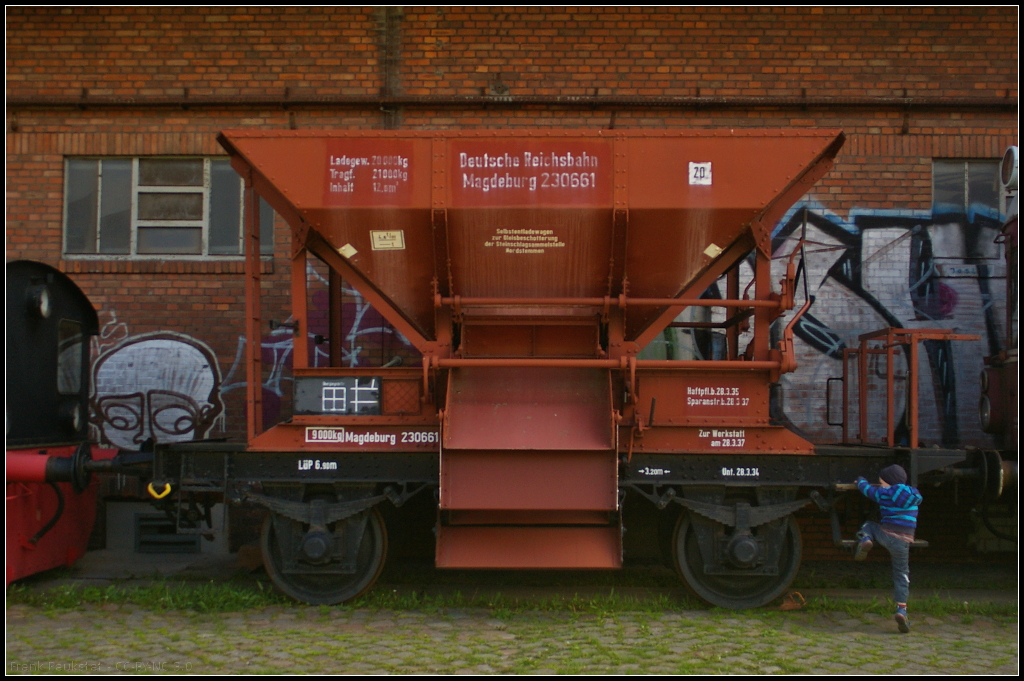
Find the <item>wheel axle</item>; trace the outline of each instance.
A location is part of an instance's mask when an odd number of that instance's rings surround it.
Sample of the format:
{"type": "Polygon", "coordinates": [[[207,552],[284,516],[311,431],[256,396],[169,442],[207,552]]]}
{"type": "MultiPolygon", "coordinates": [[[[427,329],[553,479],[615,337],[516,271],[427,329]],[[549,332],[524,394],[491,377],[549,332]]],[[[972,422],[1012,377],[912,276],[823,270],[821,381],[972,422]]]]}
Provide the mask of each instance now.
{"type": "Polygon", "coordinates": [[[264,522],[261,545],[265,567],[270,578],[279,589],[296,600],[319,605],[333,605],[354,599],[372,587],[383,568],[387,551],[387,538],[385,524],[376,508],[370,508],[354,516],[322,526],[312,526],[272,512],[264,522]]]}
{"type": "Polygon", "coordinates": [[[730,562],[737,567],[744,568],[748,568],[755,565],[760,555],[760,550],[759,545],[755,538],[749,534],[740,534],[737,532],[730,538],[726,548],[726,554],[730,562]]]}
{"type": "Polygon", "coordinates": [[[673,557],[676,569],[689,590],[700,599],[714,606],[732,609],[745,609],[763,606],[782,595],[795,577],[801,559],[801,542],[799,529],[792,515],[742,531],[694,513],[683,512],[678,520],[673,539],[673,557]]]}
{"type": "Polygon", "coordinates": [[[319,564],[329,562],[331,556],[334,552],[336,543],[333,535],[325,530],[313,529],[308,532],[303,538],[301,544],[301,549],[303,557],[310,563],[319,564]]]}

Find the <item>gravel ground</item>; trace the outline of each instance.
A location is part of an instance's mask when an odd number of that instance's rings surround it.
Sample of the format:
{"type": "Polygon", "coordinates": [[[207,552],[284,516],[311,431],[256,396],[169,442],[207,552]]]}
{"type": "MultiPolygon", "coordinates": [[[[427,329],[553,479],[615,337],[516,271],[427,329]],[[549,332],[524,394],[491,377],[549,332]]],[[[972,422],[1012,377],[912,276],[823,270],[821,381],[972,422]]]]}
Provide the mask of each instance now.
{"type": "Polygon", "coordinates": [[[524,611],[504,614],[486,609],[444,609],[434,612],[279,606],[216,615],[151,611],[132,605],[85,606],[71,611],[51,611],[18,604],[7,609],[7,673],[189,673],[198,674],[313,673],[480,673],[697,674],[701,673],[906,674],[1018,674],[1017,623],[1002,618],[912,615],[912,634],[899,635],[892,618],[866,614],[751,611],[743,613],[708,611],[623,612],[601,615],[524,611]]]}
{"type": "MultiPolygon", "coordinates": [[[[218,614],[151,610],[135,604],[80,605],[69,610],[18,603],[7,607],[7,673],[137,674],[374,673],[611,673],[1000,674],[1018,674],[1017,617],[915,614],[912,600],[928,598],[1004,605],[1017,603],[1016,563],[1001,561],[988,563],[915,565],[911,608],[912,634],[899,635],[892,617],[873,614],[866,605],[860,614],[767,610],[739,612],[690,609],[674,574],[664,568],[630,568],[615,574],[574,571],[543,573],[441,571],[416,563],[392,565],[376,588],[412,605],[395,611],[385,598],[372,608],[264,605],[218,614]],[[456,592],[492,597],[501,594],[539,601],[573,597],[605,599],[612,593],[650,604],[660,598],[665,607],[573,613],[567,606],[550,610],[439,607],[444,597],[456,592]],[[435,597],[433,608],[418,607],[416,597],[435,597]]],[[[180,585],[230,584],[229,590],[253,589],[267,578],[261,571],[240,570],[235,561],[186,561],[170,576],[159,577],[154,565],[166,567],[166,557],[150,565],[141,557],[95,552],[73,570],[56,571],[26,580],[23,587],[33,591],[60,588],[145,587],[153,581],[180,585]]],[[[794,585],[809,597],[883,602],[892,595],[887,563],[806,562],[794,585]]]]}

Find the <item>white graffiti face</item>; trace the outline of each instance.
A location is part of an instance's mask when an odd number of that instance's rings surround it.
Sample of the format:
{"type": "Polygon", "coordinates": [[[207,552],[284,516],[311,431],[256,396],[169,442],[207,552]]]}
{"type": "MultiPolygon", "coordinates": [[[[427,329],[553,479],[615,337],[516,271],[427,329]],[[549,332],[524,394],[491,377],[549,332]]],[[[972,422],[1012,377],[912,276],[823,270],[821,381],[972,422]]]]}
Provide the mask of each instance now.
{"type": "Polygon", "coordinates": [[[208,347],[186,336],[165,333],[135,337],[102,355],[95,364],[95,412],[102,440],[126,449],[137,449],[142,442],[151,437],[159,442],[173,442],[200,439],[206,436],[223,407],[219,394],[220,374],[215,358],[208,347]]]}

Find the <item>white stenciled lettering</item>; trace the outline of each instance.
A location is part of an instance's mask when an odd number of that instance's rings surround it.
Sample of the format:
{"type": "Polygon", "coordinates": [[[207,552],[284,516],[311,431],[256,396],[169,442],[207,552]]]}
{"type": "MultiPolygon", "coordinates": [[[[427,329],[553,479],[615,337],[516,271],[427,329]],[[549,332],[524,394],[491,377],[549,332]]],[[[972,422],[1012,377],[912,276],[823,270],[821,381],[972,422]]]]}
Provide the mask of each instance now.
{"type": "Polygon", "coordinates": [[[597,168],[599,164],[598,158],[585,152],[578,154],[567,153],[561,154],[554,152],[535,153],[527,151],[523,153],[524,165],[528,167],[545,168],[549,167],[560,168],[597,168]]]}
{"type": "Polygon", "coordinates": [[[394,446],[398,437],[394,434],[374,432],[366,433],[355,433],[347,431],[345,437],[345,442],[361,445],[381,443],[394,446]]]}
{"type": "Polygon", "coordinates": [[[526,151],[519,155],[507,152],[474,154],[461,151],[458,157],[458,168],[462,173],[461,189],[486,193],[506,191],[585,190],[597,188],[599,158],[587,152],[540,152],[526,151]]]}
{"type": "Polygon", "coordinates": [[[408,181],[408,172],[404,170],[388,168],[373,168],[372,177],[375,180],[397,180],[408,181]]]}
{"type": "Polygon", "coordinates": [[[588,188],[596,186],[596,173],[551,173],[545,172],[541,174],[541,188],[588,188]]]}
{"type": "Polygon", "coordinates": [[[317,459],[300,459],[297,463],[299,471],[318,470],[329,471],[338,470],[338,465],[336,461],[325,461],[317,459]]]}
{"type": "Polygon", "coordinates": [[[353,168],[359,166],[364,166],[369,165],[369,159],[365,157],[349,157],[345,155],[340,156],[330,155],[330,166],[345,166],[353,168]]]}
{"type": "Polygon", "coordinates": [[[348,182],[353,180],[355,176],[355,169],[351,168],[346,171],[330,168],[329,170],[330,176],[332,180],[339,180],[348,182]]]}
{"type": "Polygon", "coordinates": [[[506,152],[499,155],[492,155],[487,153],[477,156],[471,156],[464,152],[459,154],[459,168],[516,168],[520,167],[520,159],[516,156],[512,156],[506,152]]]}
{"type": "Polygon", "coordinates": [[[741,438],[745,437],[745,429],[700,429],[698,432],[698,437],[703,438],[707,438],[711,437],[716,438],[728,437],[733,438],[741,438]]]}
{"type": "Polygon", "coordinates": [[[496,173],[490,176],[478,176],[474,173],[463,173],[463,180],[462,185],[463,189],[477,189],[485,193],[500,189],[525,189],[529,191],[537,191],[537,178],[533,176],[513,175],[506,172],[502,174],[496,173]]]}
{"type": "Polygon", "coordinates": [[[709,439],[707,446],[714,448],[741,448],[745,446],[745,429],[700,429],[698,432],[698,438],[703,439],[709,439]]]}
{"type": "Polygon", "coordinates": [[[721,467],[721,475],[724,477],[760,477],[759,467],[721,467]]]}
{"type": "Polygon", "coordinates": [[[484,247],[502,247],[506,253],[544,253],[548,249],[564,248],[566,244],[550,229],[497,229],[491,237],[484,242],[484,247]]]}
{"type": "Polygon", "coordinates": [[[688,386],[686,390],[687,397],[685,402],[689,406],[738,407],[749,407],[750,398],[742,396],[738,387],[722,386],[688,386]]]}
{"type": "Polygon", "coordinates": [[[424,444],[435,443],[439,441],[439,434],[435,431],[406,431],[402,433],[402,443],[424,444]]]}
{"type": "MultiPolygon", "coordinates": [[[[336,428],[323,428],[307,427],[305,441],[309,443],[323,443],[354,444],[360,446],[368,444],[383,444],[394,446],[397,441],[397,433],[383,433],[375,431],[369,432],[353,432],[352,430],[340,427],[336,428]]],[[[311,461],[309,467],[316,466],[311,461]]]]}
{"type": "Polygon", "coordinates": [[[392,166],[406,168],[409,166],[409,158],[401,155],[371,155],[372,166],[392,166]]]}
{"type": "Polygon", "coordinates": [[[410,165],[410,157],[398,154],[388,155],[354,156],[330,154],[328,158],[328,191],[332,194],[349,194],[369,189],[373,194],[398,194],[401,188],[409,183],[410,175],[408,169],[410,165]],[[369,173],[360,169],[369,167],[369,173]]]}

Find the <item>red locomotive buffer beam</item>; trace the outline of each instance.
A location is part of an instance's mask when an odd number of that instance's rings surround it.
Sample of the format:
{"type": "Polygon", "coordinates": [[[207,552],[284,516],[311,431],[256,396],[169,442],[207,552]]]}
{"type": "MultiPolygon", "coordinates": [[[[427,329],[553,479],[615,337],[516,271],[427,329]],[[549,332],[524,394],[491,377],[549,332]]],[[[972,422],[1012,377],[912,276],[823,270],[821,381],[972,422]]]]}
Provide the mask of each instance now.
{"type": "Polygon", "coordinates": [[[6,546],[7,554],[6,583],[52,568],[72,564],[85,554],[96,511],[97,484],[90,481],[89,464],[94,461],[110,461],[118,451],[85,444],[6,450],[6,546]]]}
{"type": "MultiPolygon", "coordinates": [[[[770,282],[770,233],[777,220],[829,170],[845,138],[835,130],[438,132],[434,131],[239,131],[218,137],[251,192],[261,194],[292,227],[292,308],[296,338],[308,338],[306,260],[311,254],[331,269],[330,367],[311,367],[305,341],[295,345],[296,416],[263,432],[255,418],[261,381],[259,305],[249,303],[249,402],[253,405],[248,452],[305,457],[337,490],[354,481],[329,472],[389,453],[440,455],[437,564],[454,567],[616,567],[621,565],[621,468],[634,454],[813,455],[812,445],[768,419],[768,383],[794,367],[791,342],[772,349],[768,326],[793,305],[792,267],[778,295],[770,282]],[[340,366],[340,278],[359,293],[424,356],[420,367],[356,368],[340,366]],[[639,360],[636,355],[690,307],[724,307],[728,351],[718,361],[639,360]],[[700,298],[723,275],[728,289],[725,300],[700,298]],[[753,255],[753,279],[741,294],[739,265],[753,255]],[[741,333],[752,329],[749,344],[740,348],[741,333]]],[[[325,536],[312,511],[266,501],[277,519],[265,533],[265,552],[280,587],[305,599],[310,591],[301,570],[335,569],[315,552],[325,536]]],[[[259,302],[258,225],[249,223],[247,273],[253,300],[259,302]]],[[[336,598],[349,597],[370,581],[323,577],[336,598]]]]}

